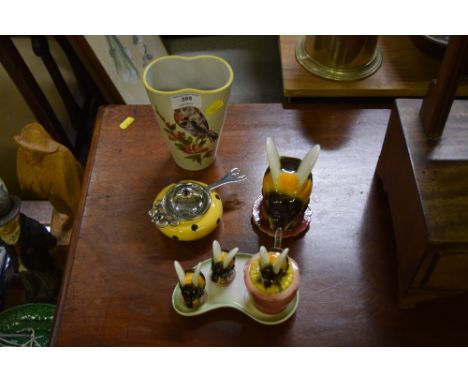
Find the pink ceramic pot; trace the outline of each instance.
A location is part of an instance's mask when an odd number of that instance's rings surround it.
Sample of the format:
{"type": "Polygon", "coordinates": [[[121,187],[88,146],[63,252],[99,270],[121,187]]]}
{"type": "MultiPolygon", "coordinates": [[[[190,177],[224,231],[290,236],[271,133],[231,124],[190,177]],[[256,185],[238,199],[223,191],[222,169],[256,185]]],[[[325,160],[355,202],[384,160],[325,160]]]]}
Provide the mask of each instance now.
{"type": "Polygon", "coordinates": [[[277,314],[284,310],[296,295],[298,288],[299,288],[300,278],[299,268],[296,262],[289,257],[289,261],[294,273],[294,278],[292,284],[285,290],[278,293],[267,293],[258,289],[250,279],[250,265],[257,260],[260,255],[256,253],[246,264],[244,268],[244,281],[246,286],[252,297],[255,306],[261,311],[268,314],[277,314]]]}

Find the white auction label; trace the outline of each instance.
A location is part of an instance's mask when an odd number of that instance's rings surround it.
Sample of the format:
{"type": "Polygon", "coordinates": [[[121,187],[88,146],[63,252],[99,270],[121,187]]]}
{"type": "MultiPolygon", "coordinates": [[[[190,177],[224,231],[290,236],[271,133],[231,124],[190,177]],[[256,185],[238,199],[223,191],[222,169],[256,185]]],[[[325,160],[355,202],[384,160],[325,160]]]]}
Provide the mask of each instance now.
{"type": "Polygon", "coordinates": [[[192,93],[188,94],[183,94],[171,97],[171,104],[173,109],[179,109],[185,107],[195,107],[201,109],[202,105],[202,102],[201,95],[192,93]]]}

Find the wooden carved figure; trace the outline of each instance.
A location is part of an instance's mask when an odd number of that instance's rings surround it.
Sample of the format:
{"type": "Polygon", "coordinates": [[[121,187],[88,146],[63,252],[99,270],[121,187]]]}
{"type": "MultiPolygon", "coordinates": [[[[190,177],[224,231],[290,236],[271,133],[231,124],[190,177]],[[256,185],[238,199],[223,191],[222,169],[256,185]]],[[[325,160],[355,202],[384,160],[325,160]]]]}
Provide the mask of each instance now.
{"type": "Polygon", "coordinates": [[[52,224],[52,232],[56,237],[67,236],[70,230],[80,197],[82,176],[82,168],[69,149],[52,139],[42,126],[36,123],[32,123],[25,126],[19,135],[13,137],[18,145],[17,160],[17,174],[21,190],[32,194],[37,199],[49,200],[56,212],[60,214],[60,218],[54,213],[52,224]],[[59,219],[61,224],[56,224],[59,219]]]}

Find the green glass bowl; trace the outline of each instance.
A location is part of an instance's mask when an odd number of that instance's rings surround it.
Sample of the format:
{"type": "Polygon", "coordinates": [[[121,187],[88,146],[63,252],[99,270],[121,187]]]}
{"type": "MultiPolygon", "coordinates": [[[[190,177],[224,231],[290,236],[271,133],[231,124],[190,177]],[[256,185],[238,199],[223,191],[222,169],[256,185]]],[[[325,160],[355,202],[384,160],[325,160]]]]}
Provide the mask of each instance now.
{"type": "Polygon", "coordinates": [[[30,339],[29,334],[33,328],[35,334],[37,343],[33,343],[33,346],[48,346],[54,317],[55,316],[56,306],[52,304],[38,303],[19,305],[0,312],[0,338],[6,339],[9,343],[0,340],[0,346],[23,346],[27,344],[30,339]],[[26,335],[21,337],[14,337],[17,335],[26,335]]]}

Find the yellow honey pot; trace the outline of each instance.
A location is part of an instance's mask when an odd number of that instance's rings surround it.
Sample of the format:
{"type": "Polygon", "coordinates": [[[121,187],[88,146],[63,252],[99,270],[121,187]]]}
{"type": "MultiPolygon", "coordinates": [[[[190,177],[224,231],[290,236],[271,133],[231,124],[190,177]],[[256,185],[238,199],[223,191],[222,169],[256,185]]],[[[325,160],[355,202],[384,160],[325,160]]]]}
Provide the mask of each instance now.
{"type": "MultiPolygon", "coordinates": [[[[159,230],[165,235],[173,239],[183,241],[191,241],[199,239],[208,235],[215,229],[220,222],[223,214],[223,208],[221,199],[217,192],[210,190],[208,204],[204,213],[199,216],[192,219],[180,220],[175,224],[168,224],[164,226],[156,224],[159,230]]],[[[175,184],[170,184],[161,191],[156,197],[153,203],[152,212],[154,216],[158,207],[163,201],[165,196],[175,187],[175,184]]],[[[197,184],[203,187],[207,188],[206,184],[198,181],[187,180],[178,184],[197,184]]]]}

